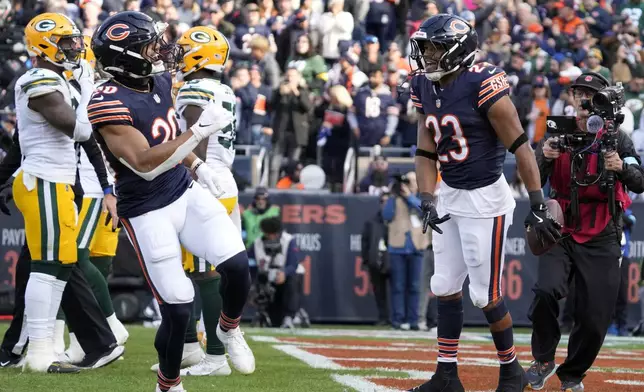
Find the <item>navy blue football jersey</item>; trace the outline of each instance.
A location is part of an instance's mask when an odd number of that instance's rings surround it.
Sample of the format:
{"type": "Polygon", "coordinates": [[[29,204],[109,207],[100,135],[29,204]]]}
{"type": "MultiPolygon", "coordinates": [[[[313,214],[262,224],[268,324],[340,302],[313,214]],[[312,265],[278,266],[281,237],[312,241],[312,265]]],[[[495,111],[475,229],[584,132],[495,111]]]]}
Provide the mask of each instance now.
{"type": "Polygon", "coordinates": [[[152,90],[149,94],[129,89],[113,81],[109,81],[98,87],[88,106],[88,115],[96,137],[114,174],[119,216],[130,218],[167,206],[179,198],[186,191],[192,180],[186,168],[181,163],[150,181],[141,178],[122,163],[111,153],[99,131],[105,125],[125,125],[132,126],[144,135],[151,147],[173,139],[181,132],[176,119],[171,92],[172,83],[171,76],[166,73],[154,77],[152,90]]]}
{"type": "Polygon", "coordinates": [[[509,94],[509,86],[505,72],[501,68],[485,63],[475,65],[459,74],[453,82],[441,90],[439,83],[433,83],[423,75],[416,76],[412,79],[410,92],[413,103],[419,113],[426,115],[426,126],[434,137],[440,162],[442,179],[449,187],[467,190],[481,188],[496,182],[502,174],[506,150],[498,138],[495,131],[487,117],[487,112],[493,104],[503,97],[509,94]]]}
{"type": "Polygon", "coordinates": [[[356,117],[360,131],[360,145],[367,146],[372,146],[379,143],[380,139],[385,136],[387,124],[387,118],[389,114],[397,115],[399,111],[395,101],[388,86],[384,85],[375,90],[368,86],[361,88],[356,94],[354,101],[354,108],[356,117]]]}
{"type": "Polygon", "coordinates": [[[250,52],[249,44],[251,39],[256,35],[260,35],[265,37],[265,38],[269,39],[272,33],[270,29],[265,25],[257,25],[252,27],[245,25],[238,25],[234,33],[234,42],[235,46],[245,52],[250,52]]]}

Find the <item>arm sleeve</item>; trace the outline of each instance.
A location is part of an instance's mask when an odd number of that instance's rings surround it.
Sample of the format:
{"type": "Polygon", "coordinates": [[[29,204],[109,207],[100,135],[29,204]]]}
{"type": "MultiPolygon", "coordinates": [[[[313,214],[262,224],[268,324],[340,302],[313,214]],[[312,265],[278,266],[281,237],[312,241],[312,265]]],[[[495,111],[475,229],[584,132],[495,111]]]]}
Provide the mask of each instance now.
{"type": "Polygon", "coordinates": [[[296,240],[297,239],[293,238],[288,245],[288,249],[286,257],[286,261],[285,265],[284,272],[287,277],[293,275],[296,271],[299,264],[299,250],[296,244],[296,240]]]}
{"type": "Polygon", "coordinates": [[[127,107],[119,100],[112,96],[105,94],[95,94],[87,107],[88,111],[88,117],[93,128],[96,130],[104,126],[111,125],[126,125],[133,126],[134,123],[132,115],[127,107]]]}
{"type": "Polygon", "coordinates": [[[12,176],[14,172],[20,168],[22,158],[18,134],[18,129],[16,128],[14,132],[13,139],[13,143],[6,155],[0,164],[0,185],[5,184],[12,176]]]}
{"type": "Polygon", "coordinates": [[[537,146],[535,153],[536,160],[538,165],[540,174],[541,182],[541,187],[545,186],[552,171],[554,167],[554,160],[550,160],[545,157],[543,153],[543,146],[545,143],[546,139],[542,139],[537,146]]]}
{"type": "Polygon", "coordinates": [[[619,132],[618,151],[621,159],[627,164],[622,172],[618,173],[617,177],[629,190],[638,194],[644,193],[644,170],[641,165],[641,161],[634,148],[632,141],[629,136],[623,132],[619,132]]]}
{"type": "Polygon", "coordinates": [[[87,141],[79,143],[86,153],[88,159],[94,168],[95,171],[102,189],[104,190],[110,186],[108,179],[106,166],[103,157],[102,153],[94,137],[92,135],[87,141]]]}
{"type": "Polygon", "coordinates": [[[421,202],[419,198],[414,195],[410,195],[407,199],[408,206],[413,209],[422,214],[422,211],[420,207],[421,202]]]}
{"type": "Polygon", "coordinates": [[[476,106],[481,112],[486,113],[492,106],[495,103],[504,96],[509,95],[510,89],[506,73],[501,68],[492,66],[480,67],[474,66],[468,72],[474,73],[476,78],[480,80],[476,102],[476,106]]]}

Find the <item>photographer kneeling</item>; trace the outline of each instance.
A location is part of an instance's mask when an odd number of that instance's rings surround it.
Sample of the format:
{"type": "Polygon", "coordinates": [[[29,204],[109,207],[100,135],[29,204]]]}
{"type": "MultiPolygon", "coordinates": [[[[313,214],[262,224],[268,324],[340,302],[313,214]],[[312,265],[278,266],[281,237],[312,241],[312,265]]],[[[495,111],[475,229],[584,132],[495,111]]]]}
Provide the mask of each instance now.
{"type": "Polygon", "coordinates": [[[577,116],[569,121],[570,129],[565,129],[552,118],[548,128],[554,124],[560,135],[541,142],[536,152],[543,186],[550,179],[551,197],[557,201],[563,211],[564,221],[562,239],[539,257],[538,280],[533,290],[535,294],[529,314],[533,324],[532,341],[532,354],[535,359],[526,375],[533,390],[542,390],[547,379],[555,373],[555,352],[561,336],[558,319],[559,311],[558,301],[568,295],[570,283],[574,281],[574,324],[569,341],[567,358],[556,371],[562,385],[561,391],[577,392],[585,390],[581,381],[599,353],[612,317],[620,282],[621,214],[631,203],[625,188],[636,193],[644,192],[644,174],[630,138],[618,128],[623,117],[620,112],[624,100],[622,87],[610,87],[607,80],[595,73],[587,72],[580,76],[571,87],[577,116]]]}
{"type": "Polygon", "coordinates": [[[303,278],[304,268],[299,263],[300,259],[295,237],[282,229],[280,217],[271,217],[261,221],[260,225],[263,235],[255,240],[254,245],[250,247],[248,254],[249,258],[253,258],[257,261],[258,269],[257,283],[266,282],[275,289],[273,298],[267,310],[273,325],[280,322],[282,327],[294,327],[293,318],[300,309],[300,300],[303,288],[303,278]]]}

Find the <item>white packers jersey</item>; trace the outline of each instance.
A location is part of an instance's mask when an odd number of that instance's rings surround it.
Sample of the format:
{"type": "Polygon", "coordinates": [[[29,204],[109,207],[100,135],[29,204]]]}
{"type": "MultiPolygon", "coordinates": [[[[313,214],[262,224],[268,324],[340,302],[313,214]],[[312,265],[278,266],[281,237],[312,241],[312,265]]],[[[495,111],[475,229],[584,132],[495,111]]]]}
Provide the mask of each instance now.
{"type": "MultiPolygon", "coordinates": [[[[236,96],[230,87],[219,82],[213,79],[198,79],[190,81],[184,83],[179,90],[175,102],[175,107],[177,116],[182,132],[186,131],[188,127],[185,119],[183,115],[185,108],[189,105],[204,107],[212,100],[221,102],[222,106],[236,115],[236,96]]],[[[236,120],[232,124],[216,133],[209,138],[206,163],[211,167],[216,168],[222,167],[231,168],[234,160],[235,154],[234,144],[236,136],[236,120]]]]}
{"type": "Polygon", "coordinates": [[[18,79],[15,85],[15,103],[19,134],[19,140],[23,157],[21,167],[24,172],[47,181],[57,183],[74,184],[75,180],[77,164],[74,142],[71,138],[49,124],[45,118],[38,112],[31,110],[28,106],[30,98],[34,98],[58,91],[62,94],[67,104],[74,107],[69,85],[63,77],[50,70],[39,68],[35,68],[28,71],[18,79]]]}
{"type": "MultiPolygon", "coordinates": [[[[80,146],[80,152],[79,173],[82,187],[85,197],[98,198],[102,198],[104,194],[95,170],[88,157],[84,149],[80,146]]],[[[72,85],[70,85],[70,90],[76,99],[80,100],[80,92],[72,85]]],[[[109,169],[106,164],[108,181],[111,184],[115,183],[113,177],[109,169]]],[[[100,86],[105,81],[100,81],[95,83],[95,87],[100,86]]],[[[103,162],[106,163],[105,158],[103,155],[103,162]]]]}

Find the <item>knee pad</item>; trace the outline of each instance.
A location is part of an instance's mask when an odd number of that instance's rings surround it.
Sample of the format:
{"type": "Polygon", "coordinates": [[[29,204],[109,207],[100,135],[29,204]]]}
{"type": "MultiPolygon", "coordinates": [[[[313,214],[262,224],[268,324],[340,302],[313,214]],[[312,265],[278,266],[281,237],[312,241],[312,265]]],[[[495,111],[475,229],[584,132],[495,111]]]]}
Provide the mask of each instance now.
{"type": "Polygon", "coordinates": [[[454,282],[450,282],[449,280],[442,276],[436,274],[432,276],[430,283],[431,290],[434,295],[438,297],[442,297],[452,295],[457,293],[461,291],[463,287],[454,287],[454,282]]]}
{"type": "Polygon", "coordinates": [[[150,281],[150,283],[156,287],[152,288],[157,292],[165,304],[171,305],[188,304],[193,302],[195,294],[193,283],[185,274],[181,274],[181,276],[166,276],[158,281],[150,281]]]}
{"type": "Polygon", "coordinates": [[[469,288],[470,298],[474,306],[475,306],[481,309],[487,306],[490,302],[488,289],[486,288],[478,287],[470,282],[469,288]]]}

